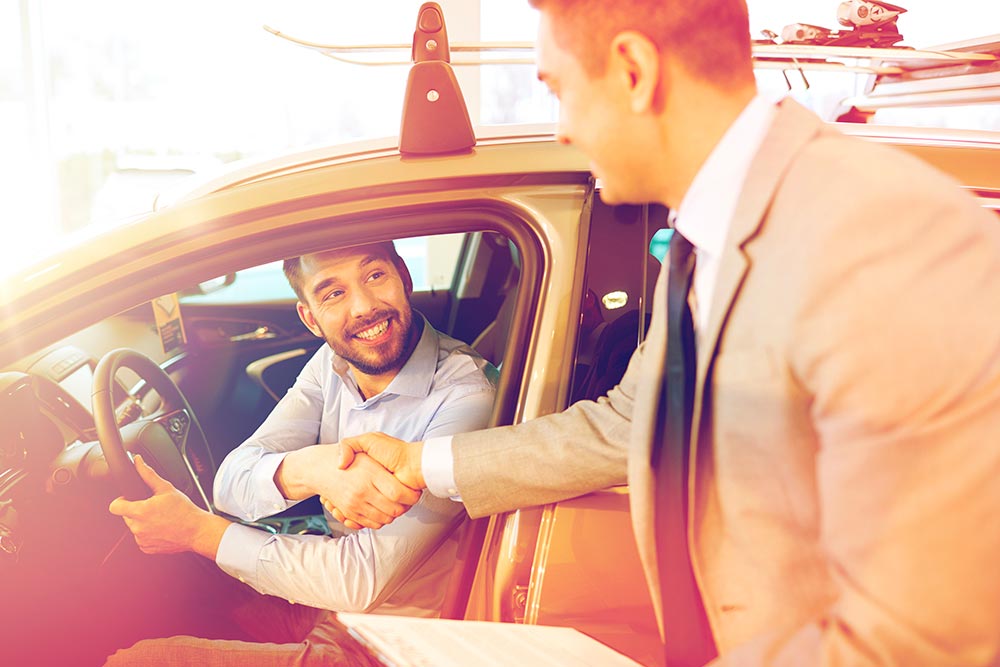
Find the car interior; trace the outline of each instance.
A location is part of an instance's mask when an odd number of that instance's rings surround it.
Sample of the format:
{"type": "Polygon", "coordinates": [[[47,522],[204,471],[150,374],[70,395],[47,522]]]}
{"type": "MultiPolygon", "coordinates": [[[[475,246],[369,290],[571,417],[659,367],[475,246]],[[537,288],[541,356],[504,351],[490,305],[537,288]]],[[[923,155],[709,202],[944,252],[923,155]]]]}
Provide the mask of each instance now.
{"type": "MultiPolygon", "coordinates": [[[[7,603],[21,610],[7,629],[17,638],[8,655],[52,654],[52,658],[90,663],[143,637],[176,634],[222,637],[233,635],[221,606],[225,591],[187,583],[202,581],[214,564],[192,555],[148,556],[139,552],[122,521],[106,512],[109,502],[119,495],[148,496],[126,453],[138,452],[199,505],[212,507],[212,483],[217,463],[258,427],[321,343],[300,322],[278,261],[179,289],[179,299],[186,343],[166,353],[156,326],[153,303],[146,302],[101,321],[21,359],[0,373],[0,554],[6,582],[17,582],[4,593],[7,603]],[[54,622],[78,641],[45,644],[54,622]],[[100,607],[100,618],[87,613],[100,607]]],[[[468,343],[502,371],[493,423],[511,423],[525,361],[522,349],[533,311],[531,293],[537,292],[537,269],[525,272],[525,255],[511,238],[495,230],[395,240],[415,279],[412,304],[434,327],[468,343]]],[[[622,279],[620,245],[649,248],[650,226],[630,224],[639,207],[608,207],[598,203],[593,214],[574,368],[564,370],[572,379],[572,400],[598,397],[616,384],[648,321],[642,297],[619,309],[613,293],[651,294],[659,263],[643,250],[649,261],[630,281],[622,279]]],[[[253,525],[275,533],[338,534],[344,527],[331,528],[316,498],[253,525]]],[[[485,524],[482,520],[463,537],[466,556],[457,565],[443,615],[462,616],[485,524]]]]}
{"type": "MultiPolygon", "coordinates": [[[[212,485],[218,463],[260,425],[322,343],[298,320],[294,296],[281,273],[280,260],[291,253],[321,251],[314,239],[328,232],[341,241],[352,233],[335,229],[340,221],[316,220],[312,230],[295,232],[275,226],[234,240],[261,248],[252,263],[219,244],[189,252],[185,278],[169,286],[178,301],[154,299],[102,311],[113,313],[52,343],[26,341],[25,356],[0,369],[0,569],[6,613],[0,617],[0,657],[4,664],[98,665],[109,654],[142,638],[186,634],[209,638],[242,638],[230,615],[229,595],[237,582],[220,577],[215,564],[191,554],[150,556],[140,553],[124,523],[106,509],[115,497],[143,498],[148,493],[132,467],[131,455],[139,453],[197,504],[214,512],[212,485]],[[175,318],[179,308],[178,326],[165,337],[160,309],[175,318]],[[292,247],[308,235],[307,246],[292,247]]],[[[467,343],[501,371],[492,424],[511,424],[521,418],[519,400],[531,376],[532,336],[562,336],[560,343],[572,348],[572,363],[549,371],[539,381],[560,385],[562,406],[603,396],[618,383],[650,324],[651,297],[669,235],[666,210],[656,206],[609,206],[600,201],[590,180],[580,222],[579,267],[548,267],[538,235],[513,220],[495,220],[486,213],[456,223],[470,212],[458,204],[446,210],[394,214],[399,233],[363,232],[357,243],[393,238],[416,281],[411,303],[435,328],[467,343]],[[546,271],[573,273],[579,302],[570,306],[571,320],[556,332],[535,330],[546,271]]],[[[524,510],[521,524],[483,519],[467,521],[440,615],[525,622],[529,587],[538,571],[534,558],[542,509],[524,510]],[[499,557],[485,564],[481,557],[491,540],[499,557]],[[493,605],[488,614],[476,612],[475,605],[493,605]]],[[[463,151],[477,142],[455,78],[450,74],[443,20],[417,21],[431,41],[415,40],[412,57],[422,77],[434,72],[434,99],[412,86],[400,132],[399,152],[406,158],[463,151]]],[[[623,600],[649,602],[639,566],[623,561],[621,551],[590,549],[598,540],[631,543],[630,535],[585,534],[580,522],[561,523],[569,550],[582,543],[573,563],[607,557],[607,571],[623,576],[603,588],[550,567],[550,579],[561,575],[581,593],[558,600],[533,620],[570,625],[601,639],[601,628],[588,626],[584,608],[594,596],[606,614],[623,600]],[[626,593],[628,576],[640,578],[634,597],[626,593]]],[[[263,532],[338,536],[347,530],[326,516],[316,498],[251,524],[263,532]]],[[[114,294],[125,282],[148,280],[134,272],[91,293],[95,302],[116,303],[114,294]]],[[[387,230],[389,220],[353,221],[354,230],[371,221],[387,230]]],[[[805,81],[802,66],[794,56],[788,57],[805,81]]],[[[538,593],[536,608],[549,603],[538,593]]]]}

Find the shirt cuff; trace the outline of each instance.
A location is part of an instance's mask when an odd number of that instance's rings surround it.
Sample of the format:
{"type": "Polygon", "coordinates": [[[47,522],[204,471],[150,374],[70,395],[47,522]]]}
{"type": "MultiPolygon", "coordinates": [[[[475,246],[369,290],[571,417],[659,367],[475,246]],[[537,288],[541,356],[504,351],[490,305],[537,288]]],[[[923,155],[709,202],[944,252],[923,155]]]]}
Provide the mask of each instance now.
{"type": "Polygon", "coordinates": [[[216,555],[216,563],[218,567],[231,576],[256,588],[257,570],[260,551],[275,537],[271,533],[240,524],[234,523],[229,526],[224,533],[216,555]]]}
{"type": "Polygon", "coordinates": [[[296,503],[285,498],[281,493],[275,483],[274,478],[277,469],[288,452],[268,452],[263,454],[257,464],[253,467],[252,472],[254,486],[259,492],[259,500],[257,505],[262,511],[261,516],[270,516],[284,511],[296,503]]]}
{"type": "Polygon", "coordinates": [[[427,489],[432,495],[443,498],[450,498],[455,501],[461,502],[454,476],[454,468],[452,452],[452,436],[430,438],[425,441],[422,448],[421,469],[427,489]]]}

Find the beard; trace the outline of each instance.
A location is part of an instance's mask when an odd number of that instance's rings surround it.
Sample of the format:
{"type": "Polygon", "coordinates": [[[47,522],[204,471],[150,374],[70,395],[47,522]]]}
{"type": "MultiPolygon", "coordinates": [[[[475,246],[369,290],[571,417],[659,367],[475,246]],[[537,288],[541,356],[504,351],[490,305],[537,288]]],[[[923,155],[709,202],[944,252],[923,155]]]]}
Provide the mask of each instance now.
{"type": "Polygon", "coordinates": [[[410,356],[422,330],[421,322],[415,322],[410,308],[404,312],[394,309],[383,309],[363,321],[352,324],[350,329],[336,335],[331,335],[321,328],[324,338],[335,354],[361,373],[376,376],[402,368],[410,356]],[[355,335],[383,321],[388,321],[388,338],[377,344],[368,344],[355,335]]]}

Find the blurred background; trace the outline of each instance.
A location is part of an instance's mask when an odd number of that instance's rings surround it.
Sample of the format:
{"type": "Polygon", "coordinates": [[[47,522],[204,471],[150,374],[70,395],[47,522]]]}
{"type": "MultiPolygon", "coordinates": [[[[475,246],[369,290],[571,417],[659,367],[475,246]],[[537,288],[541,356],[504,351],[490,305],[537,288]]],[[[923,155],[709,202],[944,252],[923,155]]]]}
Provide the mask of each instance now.
{"type": "MultiPolygon", "coordinates": [[[[267,33],[264,24],[307,41],[343,44],[410,42],[420,0],[294,0],[175,0],[165,3],[106,0],[88,4],[66,0],[0,0],[0,273],[7,273],[64,236],[111,224],[124,224],[130,217],[149,210],[156,193],[193,174],[208,174],[236,160],[266,157],[296,149],[397,134],[407,71],[405,66],[362,67],[339,63],[267,33]]],[[[557,118],[556,102],[535,79],[534,65],[457,68],[475,124],[550,122],[557,118]]],[[[922,48],[1000,32],[1000,2],[910,0],[898,24],[906,45],[922,48]]],[[[524,0],[442,0],[451,41],[533,41],[538,18],[524,0]]],[[[750,0],[752,35],[800,21],[836,29],[837,0],[750,0]]],[[[791,93],[827,116],[844,97],[861,92],[864,76],[809,74],[810,89],[797,88],[791,93]]],[[[1000,108],[970,110],[943,109],[912,116],[878,118],[880,122],[1000,129],[1000,108]]],[[[762,73],[761,86],[784,91],[788,86],[779,72],[762,73]]]]}

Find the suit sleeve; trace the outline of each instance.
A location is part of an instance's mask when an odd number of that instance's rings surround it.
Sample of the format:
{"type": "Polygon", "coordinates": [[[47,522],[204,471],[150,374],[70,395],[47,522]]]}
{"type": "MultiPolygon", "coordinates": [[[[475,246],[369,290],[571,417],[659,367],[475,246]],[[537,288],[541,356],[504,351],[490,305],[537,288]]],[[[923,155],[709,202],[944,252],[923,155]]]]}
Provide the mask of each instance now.
{"type": "Polygon", "coordinates": [[[562,412],[535,419],[516,425],[457,435],[453,438],[454,476],[460,496],[470,516],[479,517],[520,508],[555,502],[601,489],[627,483],[627,458],[636,383],[642,363],[643,344],[632,356],[621,383],[597,401],[581,401],[562,412]]]}
{"type": "Polygon", "coordinates": [[[824,238],[822,266],[812,278],[810,304],[802,312],[793,353],[795,370],[813,397],[811,415],[820,445],[816,461],[821,518],[818,535],[838,596],[801,628],[779,629],[729,653],[716,665],[832,665],[987,665],[1000,659],[1000,338],[1000,223],[949,186],[909,187],[894,197],[858,197],[858,205],[845,207],[843,229],[824,238]]]}

